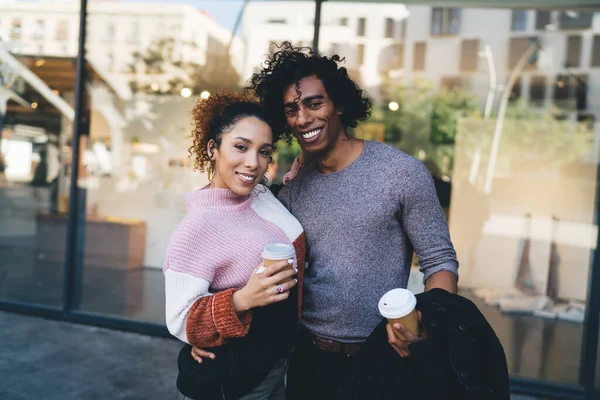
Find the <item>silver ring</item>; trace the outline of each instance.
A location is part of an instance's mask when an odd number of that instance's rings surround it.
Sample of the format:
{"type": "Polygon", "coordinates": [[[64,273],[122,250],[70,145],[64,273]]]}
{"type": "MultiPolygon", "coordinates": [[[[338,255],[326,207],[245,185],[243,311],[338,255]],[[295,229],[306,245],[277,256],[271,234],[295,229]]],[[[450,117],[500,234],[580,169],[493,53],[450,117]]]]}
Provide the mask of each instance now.
{"type": "Polygon", "coordinates": [[[277,292],[281,294],[282,293],[284,292],[284,289],[282,285],[281,284],[277,284],[276,288],[277,292]]]}

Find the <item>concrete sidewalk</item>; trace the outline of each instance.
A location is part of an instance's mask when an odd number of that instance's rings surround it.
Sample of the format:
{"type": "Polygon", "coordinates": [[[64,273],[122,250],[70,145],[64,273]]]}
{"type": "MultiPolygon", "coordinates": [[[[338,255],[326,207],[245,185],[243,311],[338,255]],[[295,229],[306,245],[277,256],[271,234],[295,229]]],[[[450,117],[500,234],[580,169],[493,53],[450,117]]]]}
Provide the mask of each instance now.
{"type": "MultiPolygon", "coordinates": [[[[176,392],[175,385],[177,370],[176,359],[181,346],[178,341],[92,327],[3,312],[0,312],[0,400],[30,400],[34,399],[55,400],[174,400],[176,392]]],[[[514,395],[511,400],[533,400],[533,398],[514,395]]]]}
{"type": "Polygon", "coordinates": [[[176,359],[181,346],[178,341],[68,323],[15,314],[0,312],[0,399],[7,400],[43,399],[48,400],[66,400],[169,399],[175,399],[176,392],[175,385],[177,370],[176,359]]]}

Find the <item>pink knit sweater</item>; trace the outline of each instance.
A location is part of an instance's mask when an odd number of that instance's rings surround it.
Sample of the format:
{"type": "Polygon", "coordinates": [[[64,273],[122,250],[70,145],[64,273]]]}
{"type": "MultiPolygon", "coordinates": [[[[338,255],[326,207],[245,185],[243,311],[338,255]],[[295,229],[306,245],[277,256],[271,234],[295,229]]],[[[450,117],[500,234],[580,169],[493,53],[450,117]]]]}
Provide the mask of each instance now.
{"type": "Polygon", "coordinates": [[[172,236],[168,246],[164,269],[166,290],[166,314],[167,326],[172,334],[188,343],[204,347],[222,345],[227,338],[245,336],[251,323],[251,312],[237,315],[233,308],[232,297],[234,290],[242,288],[247,282],[253,270],[262,261],[261,252],[265,245],[276,242],[292,244],[296,247],[296,267],[301,271],[304,264],[305,241],[303,231],[299,223],[271,193],[266,187],[259,185],[251,195],[242,197],[227,189],[211,189],[206,187],[186,195],[188,213],[172,236]]]}

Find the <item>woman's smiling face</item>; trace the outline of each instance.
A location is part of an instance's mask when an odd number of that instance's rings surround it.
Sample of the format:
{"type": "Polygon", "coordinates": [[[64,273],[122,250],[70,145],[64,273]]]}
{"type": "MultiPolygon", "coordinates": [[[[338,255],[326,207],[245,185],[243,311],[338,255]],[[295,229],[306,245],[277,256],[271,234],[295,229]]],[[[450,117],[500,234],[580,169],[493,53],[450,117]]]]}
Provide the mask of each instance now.
{"type": "Polygon", "coordinates": [[[221,145],[217,148],[212,148],[214,167],[213,188],[227,188],[239,195],[248,195],[262,179],[271,161],[274,147],[272,130],[267,123],[255,117],[242,117],[228,131],[224,132],[221,138],[221,145]]]}

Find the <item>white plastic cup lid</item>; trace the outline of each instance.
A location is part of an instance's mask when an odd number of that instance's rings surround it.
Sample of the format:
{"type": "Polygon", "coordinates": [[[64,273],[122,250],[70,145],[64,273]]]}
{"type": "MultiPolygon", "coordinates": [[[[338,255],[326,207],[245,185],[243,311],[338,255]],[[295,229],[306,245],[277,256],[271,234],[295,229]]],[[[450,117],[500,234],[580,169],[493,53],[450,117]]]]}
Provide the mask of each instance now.
{"type": "Polygon", "coordinates": [[[380,314],[384,317],[390,319],[401,318],[409,314],[416,306],[416,297],[412,292],[406,289],[397,288],[389,291],[382,296],[378,304],[380,314]]]}
{"type": "Polygon", "coordinates": [[[281,243],[273,243],[265,246],[263,250],[262,255],[263,259],[272,260],[281,260],[293,258],[295,254],[295,250],[293,246],[287,244],[281,243]]]}

